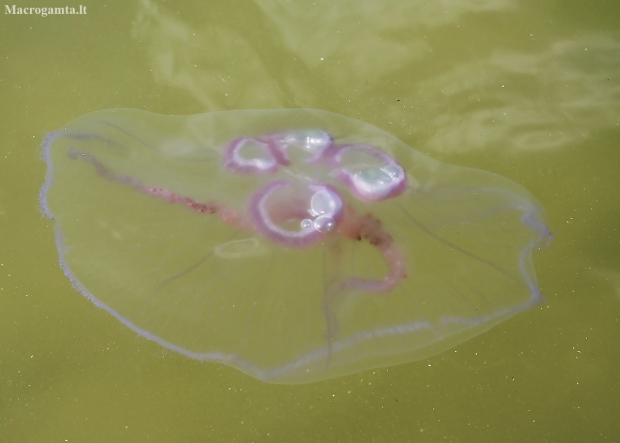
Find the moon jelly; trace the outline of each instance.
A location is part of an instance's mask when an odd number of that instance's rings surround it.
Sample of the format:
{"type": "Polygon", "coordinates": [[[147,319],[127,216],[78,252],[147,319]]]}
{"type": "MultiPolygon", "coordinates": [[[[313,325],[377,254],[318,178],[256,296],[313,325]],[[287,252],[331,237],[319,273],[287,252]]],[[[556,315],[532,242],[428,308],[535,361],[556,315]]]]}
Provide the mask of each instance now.
{"type": "Polygon", "coordinates": [[[92,113],[76,119],[47,137],[43,144],[48,170],[41,196],[42,211],[55,221],[56,241],[63,270],[77,290],[139,334],[190,358],[227,364],[261,380],[278,383],[305,383],[425,358],[457,345],[537,303],[541,299],[530,253],[549,236],[541,207],[522,186],[493,173],[445,164],[429,158],[384,131],[363,122],[334,113],[310,109],[226,111],[187,116],[165,116],[136,110],[116,109],[92,113]]]}

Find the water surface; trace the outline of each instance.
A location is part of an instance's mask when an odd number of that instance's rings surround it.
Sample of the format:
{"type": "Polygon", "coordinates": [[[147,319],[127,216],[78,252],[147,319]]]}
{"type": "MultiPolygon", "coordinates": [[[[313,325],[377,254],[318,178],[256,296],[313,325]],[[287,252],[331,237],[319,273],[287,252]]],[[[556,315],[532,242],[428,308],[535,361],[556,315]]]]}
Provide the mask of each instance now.
{"type": "Polygon", "coordinates": [[[619,343],[620,273],[617,200],[618,176],[620,43],[617,2],[601,0],[588,4],[502,0],[443,2],[361,2],[337,5],[265,1],[167,3],[146,1],[88,5],[88,15],[71,17],[2,16],[2,82],[4,141],[0,158],[0,300],[3,317],[0,328],[0,439],[4,441],[354,441],[618,441],[619,343]],[[554,242],[534,257],[534,267],[546,304],[511,318],[487,332],[447,352],[425,360],[295,387],[265,384],[224,365],[199,363],[168,352],[139,336],[77,294],[60,270],[50,222],[37,211],[37,200],[46,165],[38,159],[42,137],[80,115],[107,108],[136,108],[164,114],[195,114],[221,110],[313,107],[352,117],[387,131],[413,148],[440,161],[497,173],[525,187],[547,210],[554,242]]]}

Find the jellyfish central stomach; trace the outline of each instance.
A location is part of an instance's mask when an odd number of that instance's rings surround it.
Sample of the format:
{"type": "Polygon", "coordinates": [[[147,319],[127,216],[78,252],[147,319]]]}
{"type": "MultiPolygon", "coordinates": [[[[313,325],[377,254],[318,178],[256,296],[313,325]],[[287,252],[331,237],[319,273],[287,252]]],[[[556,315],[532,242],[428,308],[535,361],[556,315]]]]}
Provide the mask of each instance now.
{"type": "Polygon", "coordinates": [[[282,245],[296,247],[306,247],[319,241],[322,237],[335,229],[340,218],[343,207],[343,203],[337,191],[329,185],[319,183],[305,184],[301,186],[285,181],[274,181],[264,186],[256,192],[250,200],[249,207],[249,212],[256,229],[267,238],[282,245]]]}
{"type": "Polygon", "coordinates": [[[317,231],[325,234],[331,232],[336,226],[338,218],[342,209],[342,203],[336,191],[319,184],[314,184],[309,186],[301,192],[289,189],[284,189],[280,191],[283,195],[275,195],[271,202],[267,200],[266,212],[273,223],[285,230],[289,231],[302,230],[317,231]]]}
{"type": "Polygon", "coordinates": [[[270,220],[277,226],[288,231],[294,231],[304,227],[306,221],[311,216],[309,211],[307,202],[299,198],[295,198],[290,200],[279,200],[266,205],[266,212],[270,220]]]}

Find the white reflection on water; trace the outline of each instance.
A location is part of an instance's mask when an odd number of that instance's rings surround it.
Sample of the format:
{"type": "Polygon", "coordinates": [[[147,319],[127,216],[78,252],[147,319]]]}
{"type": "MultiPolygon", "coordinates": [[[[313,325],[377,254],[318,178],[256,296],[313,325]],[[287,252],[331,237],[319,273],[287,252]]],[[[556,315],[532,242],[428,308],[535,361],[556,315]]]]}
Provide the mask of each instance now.
{"type": "Polygon", "coordinates": [[[458,66],[438,77],[417,84],[417,96],[421,98],[427,107],[424,111],[427,115],[434,134],[427,143],[436,151],[458,151],[478,149],[491,149],[498,146],[520,149],[550,149],[581,141],[596,131],[616,126],[620,115],[620,42],[599,36],[589,36],[574,40],[558,41],[539,53],[497,51],[487,58],[458,66]]]}
{"type": "Polygon", "coordinates": [[[158,81],[188,93],[209,110],[255,108],[302,107],[325,108],[365,120],[412,141],[423,151],[458,152],[497,149],[529,150],[557,148],[586,139],[595,132],[616,126],[620,116],[620,42],[610,37],[593,34],[535,44],[492,41],[479,38],[494,29],[472,30],[472,23],[485,27],[484,14],[513,14],[518,3],[512,0],[468,0],[435,2],[369,1],[323,6],[311,3],[257,0],[256,17],[241,17],[233,23],[206,23],[201,27],[191,26],[151,0],[141,0],[133,35],[149,43],[152,71],[158,81]],[[448,54],[449,48],[462,42],[454,41],[454,30],[462,24],[469,28],[461,37],[476,51],[461,57],[448,54]],[[247,23],[255,23],[254,30],[247,29],[247,23]],[[254,40],[259,34],[261,45],[254,40]]]}
{"type": "MultiPolygon", "coordinates": [[[[279,31],[284,44],[310,66],[319,65],[321,58],[331,58],[343,61],[338,68],[346,70],[348,75],[360,76],[370,80],[399,68],[405,63],[430,55],[430,47],[423,34],[426,30],[453,23],[466,14],[512,10],[516,3],[512,0],[447,0],[428,2],[408,2],[400,0],[363,0],[352,2],[335,2],[325,7],[320,7],[314,2],[298,2],[263,0],[254,0],[279,31]]],[[[348,81],[345,75],[341,80],[348,81]]]]}
{"type": "Polygon", "coordinates": [[[210,110],[229,108],[245,108],[249,102],[255,107],[278,107],[282,100],[282,91],[276,80],[270,74],[263,61],[247,38],[230,29],[218,25],[210,24],[202,29],[193,29],[180,19],[159,8],[155,3],[148,0],[142,0],[134,28],[134,37],[148,42],[151,68],[156,79],[160,82],[187,92],[210,110]],[[250,85],[246,77],[247,73],[251,73],[252,80],[250,85]]]}

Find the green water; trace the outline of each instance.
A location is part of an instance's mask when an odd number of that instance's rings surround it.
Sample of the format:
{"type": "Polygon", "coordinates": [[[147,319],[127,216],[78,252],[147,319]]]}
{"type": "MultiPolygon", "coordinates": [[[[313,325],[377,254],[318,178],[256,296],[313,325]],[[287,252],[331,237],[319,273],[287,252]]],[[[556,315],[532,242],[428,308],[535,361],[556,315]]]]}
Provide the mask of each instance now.
{"type": "MultiPolygon", "coordinates": [[[[2,104],[0,160],[0,442],[207,442],[522,442],[620,442],[620,197],[620,31],[620,4],[616,0],[583,2],[497,0],[309,2],[277,1],[157,2],[87,2],[87,15],[63,16],[9,15],[3,10],[0,19],[0,99],[2,104]],[[547,209],[554,241],[533,257],[546,304],[519,315],[452,350],[431,359],[295,387],[264,384],[224,365],[193,362],[143,339],[74,291],[58,266],[52,223],[39,214],[36,204],[46,165],[38,159],[41,137],[79,115],[95,110],[120,107],[139,108],[170,115],[243,108],[310,107],[338,112],[378,126],[438,160],[496,172],[526,187],[547,209]]],[[[29,3],[16,6],[65,6],[29,3]]]]}

